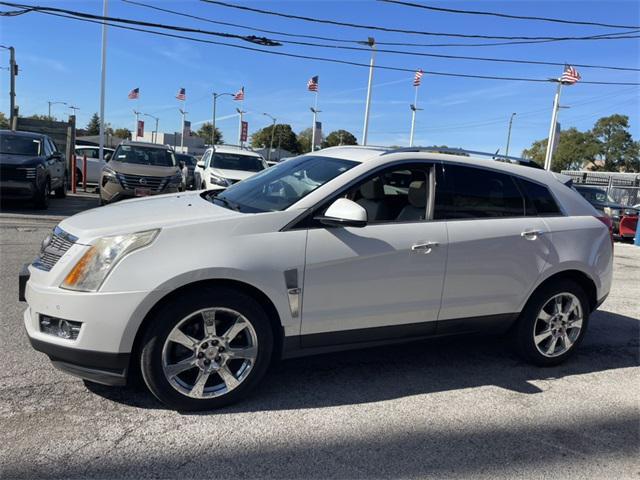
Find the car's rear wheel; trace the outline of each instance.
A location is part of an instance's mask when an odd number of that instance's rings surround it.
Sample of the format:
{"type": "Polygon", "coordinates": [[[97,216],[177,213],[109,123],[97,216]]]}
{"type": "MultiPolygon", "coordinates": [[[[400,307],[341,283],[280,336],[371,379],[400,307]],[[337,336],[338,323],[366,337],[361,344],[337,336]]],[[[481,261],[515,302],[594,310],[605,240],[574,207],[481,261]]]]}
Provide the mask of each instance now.
{"type": "Polygon", "coordinates": [[[516,340],[519,352],[525,359],[537,365],[544,366],[553,366],[561,363],[574,353],[583,338],[587,328],[590,310],[589,301],[583,289],[575,282],[568,280],[563,280],[553,284],[549,285],[535,292],[522,313],[515,330],[516,340]]]}
{"type": "Polygon", "coordinates": [[[67,194],[68,185],[68,181],[66,173],[65,174],[63,180],[62,185],[56,189],[55,190],[55,194],[56,198],[66,198],[67,194]]]}
{"type": "Polygon", "coordinates": [[[269,320],[261,306],[252,297],[241,292],[225,288],[204,288],[194,292],[187,292],[163,307],[144,336],[141,357],[141,371],[146,384],[158,399],[172,408],[185,411],[210,410],[232,403],[246,396],[260,380],[266,371],[271,358],[273,338],[269,320]]]}

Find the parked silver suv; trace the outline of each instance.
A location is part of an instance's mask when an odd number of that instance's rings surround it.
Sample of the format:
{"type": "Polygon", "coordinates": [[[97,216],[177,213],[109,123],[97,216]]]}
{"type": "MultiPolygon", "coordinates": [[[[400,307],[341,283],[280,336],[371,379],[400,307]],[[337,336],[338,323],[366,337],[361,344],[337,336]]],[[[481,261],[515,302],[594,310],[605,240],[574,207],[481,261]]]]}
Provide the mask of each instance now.
{"type": "Polygon", "coordinates": [[[105,204],[126,198],[139,197],[164,193],[173,193],[179,191],[182,183],[182,174],[177,163],[173,150],[167,146],[150,143],[125,141],[118,146],[111,159],[102,170],[100,181],[100,203],[105,204]]]}

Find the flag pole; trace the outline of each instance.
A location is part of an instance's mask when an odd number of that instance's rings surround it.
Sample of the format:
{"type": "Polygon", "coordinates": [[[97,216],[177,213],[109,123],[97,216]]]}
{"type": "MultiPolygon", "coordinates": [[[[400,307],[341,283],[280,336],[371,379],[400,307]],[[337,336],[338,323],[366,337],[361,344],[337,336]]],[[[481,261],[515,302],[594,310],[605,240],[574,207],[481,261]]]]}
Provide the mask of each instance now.
{"type": "Polygon", "coordinates": [[[545,161],[544,168],[549,171],[551,170],[551,164],[553,153],[553,148],[555,140],[555,135],[560,96],[563,83],[558,79],[554,79],[550,81],[556,81],[558,84],[554,99],[551,121],[549,132],[547,145],[545,157],[545,161]]]}
{"type": "MultiPolygon", "coordinates": [[[[102,163],[104,159],[105,133],[105,102],[106,68],[107,31],[107,24],[103,21],[102,28],[101,63],[100,99],[100,116],[99,139],[99,161],[102,163]]],[[[106,18],[108,13],[108,0],[103,0],[103,17],[106,18]]],[[[10,117],[13,118],[14,113],[13,108],[13,96],[12,98],[12,108],[10,113],[10,117]]],[[[75,190],[75,185],[73,187],[75,190]]]]}
{"type": "Polygon", "coordinates": [[[410,107],[412,111],[412,116],[410,134],[409,146],[412,147],[414,142],[414,135],[415,127],[416,113],[418,109],[417,107],[418,93],[418,86],[415,86],[414,104],[410,106],[410,107]]]}
{"type": "Polygon", "coordinates": [[[312,133],[311,152],[315,151],[315,146],[316,128],[316,124],[318,109],[317,111],[318,97],[318,91],[316,88],[315,95],[314,108],[311,109],[313,113],[312,133]]]}
{"type": "Polygon", "coordinates": [[[133,112],[135,116],[135,126],[134,130],[135,134],[135,139],[137,142],[138,138],[138,126],[139,116],[140,112],[138,110],[134,109],[133,112]]]}
{"type": "Polygon", "coordinates": [[[375,40],[373,37],[369,37],[367,42],[365,42],[371,49],[371,55],[369,73],[367,92],[365,108],[365,114],[363,132],[362,145],[367,145],[368,132],[369,118],[371,99],[372,89],[372,85],[374,70],[375,54],[376,50],[375,45],[375,40]]]}

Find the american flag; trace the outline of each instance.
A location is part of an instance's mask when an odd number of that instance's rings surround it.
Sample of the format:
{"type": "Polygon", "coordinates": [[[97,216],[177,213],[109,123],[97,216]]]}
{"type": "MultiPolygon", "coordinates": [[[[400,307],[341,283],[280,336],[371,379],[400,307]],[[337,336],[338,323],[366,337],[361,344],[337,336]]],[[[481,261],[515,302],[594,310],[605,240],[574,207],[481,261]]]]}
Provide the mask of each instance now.
{"type": "Polygon", "coordinates": [[[413,86],[416,87],[420,86],[422,77],[423,77],[424,73],[422,69],[418,69],[415,73],[413,82],[413,86]]]}
{"type": "Polygon", "coordinates": [[[186,92],[185,88],[180,88],[176,96],[177,99],[181,101],[185,101],[186,99],[186,92]]]}
{"type": "Polygon", "coordinates": [[[573,67],[569,65],[565,65],[565,68],[561,77],[560,80],[561,83],[570,85],[575,83],[579,81],[581,77],[577,70],[573,67]]]}
{"type": "Polygon", "coordinates": [[[245,96],[244,87],[240,87],[242,88],[238,90],[238,92],[233,96],[233,100],[239,101],[243,101],[245,96]]]}
{"type": "Polygon", "coordinates": [[[139,88],[135,88],[131,90],[128,95],[128,99],[138,99],[140,94],[140,90],[139,88]]]}
{"type": "Polygon", "coordinates": [[[308,90],[313,92],[317,92],[319,88],[319,76],[313,76],[308,80],[307,85],[308,90]]]}

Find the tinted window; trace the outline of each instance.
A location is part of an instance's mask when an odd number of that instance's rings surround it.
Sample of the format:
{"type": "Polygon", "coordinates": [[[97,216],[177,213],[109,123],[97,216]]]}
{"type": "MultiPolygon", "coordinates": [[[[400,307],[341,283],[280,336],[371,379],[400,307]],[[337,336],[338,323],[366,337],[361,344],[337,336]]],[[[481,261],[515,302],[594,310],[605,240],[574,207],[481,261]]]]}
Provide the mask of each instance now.
{"type": "Polygon", "coordinates": [[[40,155],[43,150],[43,147],[40,139],[24,136],[0,134],[0,153],[4,154],[21,155],[29,155],[36,156],[40,155]]]}
{"type": "Polygon", "coordinates": [[[113,158],[115,161],[127,163],[160,166],[175,166],[176,164],[175,159],[172,152],[164,149],[134,145],[120,145],[116,151],[115,155],[113,158]]]}
{"type": "Polygon", "coordinates": [[[455,165],[445,165],[441,174],[437,176],[437,191],[434,215],[435,219],[462,219],[508,217],[524,216],[525,212],[525,202],[513,178],[509,175],[494,171],[477,168],[455,165]]]}
{"type": "Polygon", "coordinates": [[[54,150],[52,148],[51,143],[46,137],[44,140],[44,151],[46,156],[48,157],[53,154],[54,150]]]}
{"type": "Polygon", "coordinates": [[[179,161],[184,161],[186,166],[195,166],[197,162],[196,158],[194,156],[185,154],[175,154],[176,158],[176,161],[181,162],[179,161]]]}
{"type": "MultiPolygon", "coordinates": [[[[528,181],[520,179],[519,182],[528,198],[533,205],[535,212],[539,215],[553,215],[561,213],[559,208],[549,190],[544,186],[528,181]]],[[[528,215],[532,213],[527,208],[527,213],[528,215]]]]}
{"type": "Polygon", "coordinates": [[[213,168],[222,169],[248,171],[256,172],[263,170],[265,167],[261,158],[253,156],[239,154],[225,153],[214,153],[211,165],[213,168]]]}

